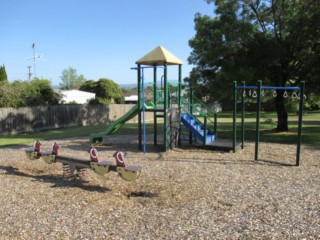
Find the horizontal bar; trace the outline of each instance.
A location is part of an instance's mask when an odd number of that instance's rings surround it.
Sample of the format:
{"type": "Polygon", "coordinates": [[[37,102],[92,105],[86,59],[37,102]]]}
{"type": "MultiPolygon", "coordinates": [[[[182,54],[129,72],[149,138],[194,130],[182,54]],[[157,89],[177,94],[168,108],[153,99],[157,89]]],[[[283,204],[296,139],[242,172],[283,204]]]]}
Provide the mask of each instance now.
{"type": "Polygon", "coordinates": [[[151,68],[166,68],[163,66],[142,66],[138,67],[132,67],[129,69],[134,70],[138,70],[140,67],[140,69],[151,68]]]}
{"type": "MultiPolygon", "coordinates": [[[[296,86],[297,87],[288,87],[272,86],[261,86],[261,89],[272,90],[300,90],[300,87],[296,86]]],[[[259,87],[255,86],[238,86],[235,88],[240,89],[256,89],[259,87]]]]}

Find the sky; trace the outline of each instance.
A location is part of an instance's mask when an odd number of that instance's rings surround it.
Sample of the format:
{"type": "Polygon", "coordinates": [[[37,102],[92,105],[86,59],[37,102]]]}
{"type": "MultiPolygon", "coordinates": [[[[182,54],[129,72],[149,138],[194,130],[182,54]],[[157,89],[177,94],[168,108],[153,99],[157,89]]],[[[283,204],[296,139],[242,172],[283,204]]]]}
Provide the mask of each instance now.
{"type": "MultiPolygon", "coordinates": [[[[54,86],[61,82],[62,71],[70,67],[76,69],[78,75],[83,74],[87,80],[97,80],[101,78],[108,78],[119,84],[136,84],[136,71],[129,69],[136,66],[135,62],[142,57],[160,45],[183,61],[182,72],[182,78],[187,77],[192,68],[187,60],[192,50],[188,45],[188,41],[195,36],[194,23],[194,17],[197,12],[206,15],[213,16],[213,6],[207,4],[205,0],[163,0],[159,1],[143,0],[18,0],[5,0],[1,2],[0,15],[1,36],[0,41],[0,65],[5,65],[9,81],[28,79],[28,66],[30,66],[34,77],[34,63],[32,58],[35,50],[35,56],[42,55],[35,62],[36,76],[50,80],[54,86]],[[31,48],[34,42],[35,49],[31,48]]],[[[178,71],[176,66],[168,68],[168,79],[177,80],[178,71]]],[[[144,79],[151,78],[151,74],[147,72],[144,79]]]]}

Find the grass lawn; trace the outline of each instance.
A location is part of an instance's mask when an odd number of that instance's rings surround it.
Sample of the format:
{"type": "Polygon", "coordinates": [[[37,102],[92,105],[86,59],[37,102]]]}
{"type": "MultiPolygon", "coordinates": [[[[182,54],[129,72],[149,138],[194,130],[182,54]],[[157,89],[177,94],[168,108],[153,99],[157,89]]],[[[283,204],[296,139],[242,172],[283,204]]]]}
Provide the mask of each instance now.
{"type": "MultiPolygon", "coordinates": [[[[36,140],[53,140],[78,137],[89,137],[90,134],[102,131],[106,128],[106,125],[99,125],[95,126],[76,127],[43,131],[31,133],[18,134],[9,136],[0,136],[0,146],[4,146],[20,144],[31,144],[36,140]]],[[[260,136],[260,142],[290,143],[295,144],[297,140],[298,116],[294,114],[289,115],[289,131],[281,133],[275,131],[277,118],[275,113],[261,113],[260,136]]],[[[303,120],[302,143],[311,146],[320,146],[320,112],[313,112],[311,113],[304,113],[303,120]]],[[[232,139],[233,134],[232,129],[232,112],[227,112],[225,113],[219,113],[218,118],[218,126],[217,130],[218,138],[227,138],[232,139]]],[[[245,122],[245,137],[246,141],[254,141],[255,137],[255,113],[247,113],[245,122]]],[[[125,123],[117,134],[137,134],[137,123],[125,123]]],[[[237,135],[240,139],[240,117],[237,120],[237,129],[238,127],[237,135]]],[[[147,132],[152,132],[153,123],[147,123],[147,132]]],[[[159,128],[160,130],[163,124],[160,125],[159,128]]]]}
{"type": "MultiPolygon", "coordinates": [[[[276,126],[277,122],[277,118],[276,113],[268,113],[262,112],[260,120],[260,141],[263,142],[285,143],[294,144],[297,142],[298,120],[298,116],[295,114],[289,114],[288,122],[289,124],[289,132],[279,132],[275,131],[276,126]]],[[[303,117],[302,142],[304,144],[314,146],[320,146],[320,112],[314,112],[310,113],[305,113],[303,117]]],[[[217,131],[218,137],[223,138],[227,138],[231,139],[233,135],[232,128],[233,121],[232,118],[232,113],[220,113],[218,119],[218,124],[217,131]]],[[[245,141],[254,141],[256,132],[255,130],[256,126],[256,113],[246,113],[245,126],[245,141]]],[[[240,113],[237,117],[237,138],[240,139],[241,124],[240,113]]]]}

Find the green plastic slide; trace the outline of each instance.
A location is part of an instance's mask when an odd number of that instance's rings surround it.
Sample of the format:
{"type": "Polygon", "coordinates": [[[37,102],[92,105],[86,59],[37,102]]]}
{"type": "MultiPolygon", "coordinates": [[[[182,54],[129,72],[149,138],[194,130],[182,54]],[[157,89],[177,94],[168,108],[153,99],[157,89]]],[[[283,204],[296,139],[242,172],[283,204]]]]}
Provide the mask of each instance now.
{"type": "Polygon", "coordinates": [[[116,120],[109,125],[107,127],[105,131],[96,133],[90,135],[90,143],[94,143],[99,142],[101,143],[104,136],[113,134],[117,132],[124,124],[124,123],[128,121],[137,115],[138,111],[138,104],[132,108],[125,114],[121,117],[116,120]]]}

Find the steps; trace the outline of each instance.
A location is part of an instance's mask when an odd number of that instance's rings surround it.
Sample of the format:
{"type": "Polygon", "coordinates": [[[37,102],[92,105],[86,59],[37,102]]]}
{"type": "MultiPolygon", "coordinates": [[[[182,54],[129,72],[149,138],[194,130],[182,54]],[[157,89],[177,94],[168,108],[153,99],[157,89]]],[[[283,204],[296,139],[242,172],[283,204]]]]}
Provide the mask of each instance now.
{"type": "Polygon", "coordinates": [[[197,120],[198,119],[194,116],[189,114],[182,114],[181,117],[181,121],[188,129],[188,130],[192,132],[197,140],[198,141],[202,142],[205,146],[206,145],[210,143],[216,139],[215,133],[209,129],[207,127],[206,134],[205,133],[203,129],[204,129],[204,124],[197,120]]]}

